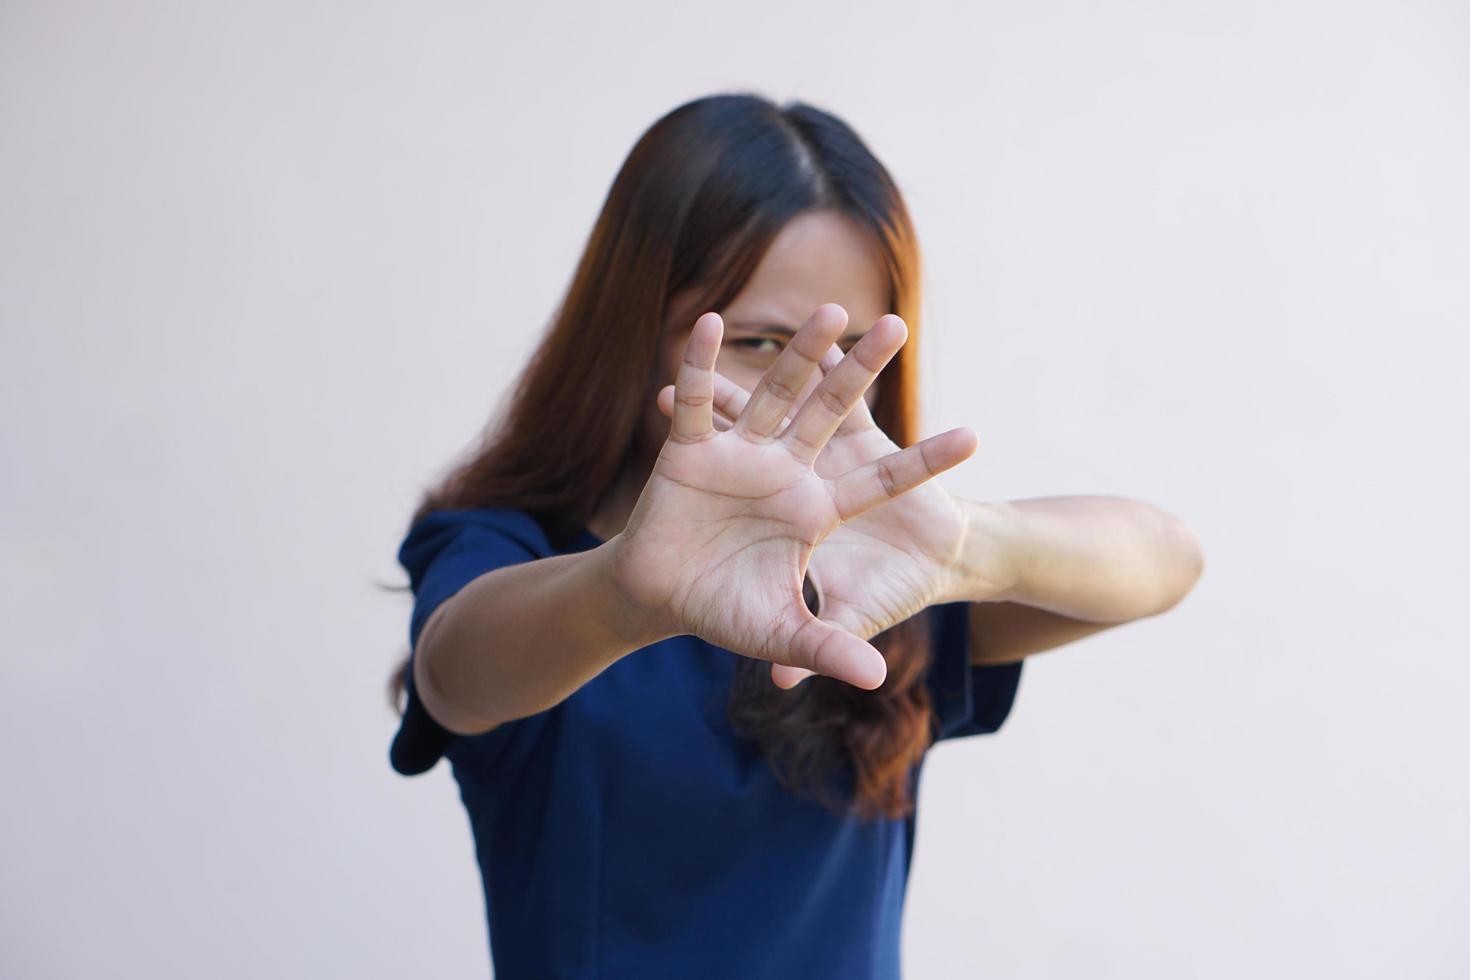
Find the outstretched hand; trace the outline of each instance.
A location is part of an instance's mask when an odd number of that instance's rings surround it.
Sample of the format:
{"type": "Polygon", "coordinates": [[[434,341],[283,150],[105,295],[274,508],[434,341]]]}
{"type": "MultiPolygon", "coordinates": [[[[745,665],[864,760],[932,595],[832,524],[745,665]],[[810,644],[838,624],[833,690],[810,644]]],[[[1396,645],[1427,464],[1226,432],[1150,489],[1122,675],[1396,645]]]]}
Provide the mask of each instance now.
{"type": "MultiPolygon", "coordinates": [[[[714,411],[717,394],[715,363],[724,328],[718,313],[706,313],[694,323],[672,393],[670,433],[618,542],[613,566],[623,592],[667,635],[690,633],[739,654],[770,661],[778,667],[824,674],[869,690],[880,686],[887,674],[883,656],[866,639],[868,628],[888,615],[866,607],[872,595],[864,596],[865,616],[840,613],[843,592],[849,589],[835,563],[830,571],[819,570],[825,600],[836,597],[840,618],[813,616],[802,597],[802,582],[817,546],[846,523],[910,491],[974,453],[975,433],[961,427],[863,461],[817,471],[813,464],[881,370],[907,339],[907,328],[897,316],[885,316],[833,366],[793,415],[789,414],[800,391],[847,323],[843,308],[826,303],[812,313],[723,429],[716,429],[714,411]]],[[[898,612],[911,603],[902,598],[891,609],[898,612]]]]}
{"type": "MultiPolygon", "coordinates": [[[[866,640],[953,593],[954,564],[964,540],[966,521],[960,503],[932,479],[843,523],[815,549],[806,571],[820,598],[820,617],[866,640]]],[[[865,401],[859,400],[815,459],[814,470],[820,476],[829,477],[892,454],[899,448],[876,424],[865,401]]],[[[743,410],[751,395],[728,377],[715,372],[716,427],[729,428],[743,410]]],[[[793,686],[813,671],[773,663],[772,680],[782,688],[793,686]]],[[[842,358],[840,348],[833,344],[819,362],[824,374],[831,372],[842,358]]],[[[672,413],[674,388],[668,385],[658,393],[658,406],[667,414],[672,413]]]]}

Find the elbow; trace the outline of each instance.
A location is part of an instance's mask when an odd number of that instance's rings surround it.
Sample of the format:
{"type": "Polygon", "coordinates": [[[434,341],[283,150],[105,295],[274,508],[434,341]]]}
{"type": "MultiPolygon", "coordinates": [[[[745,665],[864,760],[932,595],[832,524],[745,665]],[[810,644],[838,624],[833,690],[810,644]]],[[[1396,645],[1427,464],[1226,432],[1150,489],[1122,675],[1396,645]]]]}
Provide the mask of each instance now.
{"type": "Polygon", "coordinates": [[[484,720],[465,711],[449,699],[444,697],[432,683],[418,691],[425,710],[442,728],[455,735],[468,737],[482,734],[496,727],[498,723],[484,720]]]}
{"type": "Polygon", "coordinates": [[[413,676],[415,690],[426,712],[438,725],[454,735],[463,736],[479,735],[495,727],[499,722],[485,720],[465,710],[444,694],[444,689],[434,674],[434,658],[431,654],[432,648],[426,630],[414,657],[413,676]]]}

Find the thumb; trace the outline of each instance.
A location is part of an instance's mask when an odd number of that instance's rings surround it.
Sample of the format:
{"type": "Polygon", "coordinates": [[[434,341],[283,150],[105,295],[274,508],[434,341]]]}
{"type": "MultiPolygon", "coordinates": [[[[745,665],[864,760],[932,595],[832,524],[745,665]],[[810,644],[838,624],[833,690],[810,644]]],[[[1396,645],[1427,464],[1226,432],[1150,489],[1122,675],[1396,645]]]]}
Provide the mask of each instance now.
{"type": "Polygon", "coordinates": [[[858,636],[829,622],[817,618],[801,603],[797,617],[797,624],[784,645],[789,657],[783,662],[773,663],[772,678],[780,687],[789,687],[813,673],[832,677],[866,690],[878,689],[886,678],[887,664],[880,651],[858,636]]]}
{"type": "MultiPolygon", "coordinates": [[[[780,688],[789,690],[807,678],[815,675],[817,672],[808,668],[780,663],[773,663],[771,667],[771,678],[773,683],[780,688]]],[[[866,624],[848,613],[851,607],[845,604],[833,603],[829,600],[829,604],[835,607],[829,616],[822,617],[821,621],[860,638],[866,624]]]]}

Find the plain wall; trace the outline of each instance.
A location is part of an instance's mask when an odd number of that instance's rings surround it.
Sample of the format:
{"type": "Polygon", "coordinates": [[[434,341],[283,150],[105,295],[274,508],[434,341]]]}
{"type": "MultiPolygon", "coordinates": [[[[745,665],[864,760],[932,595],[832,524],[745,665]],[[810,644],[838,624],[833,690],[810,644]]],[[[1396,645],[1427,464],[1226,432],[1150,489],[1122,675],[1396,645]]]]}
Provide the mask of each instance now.
{"type": "Polygon", "coordinates": [[[1470,325],[1470,7],[1449,2],[739,4],[79,3],[1,1],[0,15],[0,368],[4,813],[0,847],[0,972],[7,977],[479,977],[490,967],[469,825],[446,764],[412,781],[391,772],[385,678],[407,644],[408,597],[375,587],[405,581],[394,554],[419,493],[479,431],[558,303],[611,179],[640,132],[679,102],[716,91],[749,90],[830,108],[858,128],[907,193],[926,259],[926,432],[971,425],[981,448],[941,482],[971,500],[1115,493],[1185,518],[1205,545],[1206,573],[1178,608],[1030,658],[1012,717],[998,735],[940,745],[926,764],[905,928],[906,974],[918,978],[1445,977],[1470,975],[1470,740],[1466,728],[1466,330],[1470,325]]]}

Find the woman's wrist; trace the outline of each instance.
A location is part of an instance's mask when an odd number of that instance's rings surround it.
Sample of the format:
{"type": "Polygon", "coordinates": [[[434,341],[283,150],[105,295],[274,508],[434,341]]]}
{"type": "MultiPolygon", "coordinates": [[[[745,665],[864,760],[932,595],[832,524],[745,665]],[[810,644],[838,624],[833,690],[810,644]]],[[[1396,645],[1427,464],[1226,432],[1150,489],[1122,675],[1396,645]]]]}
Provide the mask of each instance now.
{"type": "Polygon", "coordinates": [[[977,502],[956,498],[965,516],[961,540],[951,564],[949,584],[941,601],[949,602],[960,601],[981,602],[1005,600],[1018,588],[1022,580],[1023,536],[1022,524],[1013,506],[1005,501],[977,502]]]}
{"type": "Polygon", "coordinates": [[[623,536],[619,531],[593,550],[594,572],[602,597],[603,621],[618,644],[630,652],[679,634],[670,620],[666,610],[649,608],[636,600],[623,585],[621,562],[623,536]]]}

